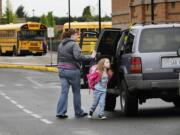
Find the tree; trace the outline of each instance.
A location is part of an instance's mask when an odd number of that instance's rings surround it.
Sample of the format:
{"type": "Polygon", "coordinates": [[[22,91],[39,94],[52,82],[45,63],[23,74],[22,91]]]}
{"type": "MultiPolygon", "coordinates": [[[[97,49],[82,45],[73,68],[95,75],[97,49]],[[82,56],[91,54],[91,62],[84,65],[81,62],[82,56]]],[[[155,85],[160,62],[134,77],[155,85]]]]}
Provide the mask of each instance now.
{"type": "Polygon", "coordinates": [[[84,8],[82,16],[83,17],[87,20],[91,19],[92,17],[91,11],[91,7],[89,6],[88,6],[84,8]]]}
{"type": "Polygon", "coordinates": [[[48,21],[46,15],[43,14],[40,19],[40,22],[45,25],[47,26],[48,25],[48,21]]]}
{"type": "Polygon", "coordinates": [[[54,27],[55,25],[55,21],[52,10],[51,12],[48,12],[47,18],[49,28],[50,27],[54,27]]]}
{"type": "Polygon", "coordinates": [[[24,10],[24,6],[21,5],[17,8],[16,13],[17,17],[20,18],[26,18],[27,16],[26,12],[24,10]]]}
{"type": "Polygon", "coordinates": [[[6,3],[6,8],[5,13],[6,23],[15,23],[16,19],[16,15],[14,14],[12,10],[12,6],[9,0],[7,0],[6,3]]]}

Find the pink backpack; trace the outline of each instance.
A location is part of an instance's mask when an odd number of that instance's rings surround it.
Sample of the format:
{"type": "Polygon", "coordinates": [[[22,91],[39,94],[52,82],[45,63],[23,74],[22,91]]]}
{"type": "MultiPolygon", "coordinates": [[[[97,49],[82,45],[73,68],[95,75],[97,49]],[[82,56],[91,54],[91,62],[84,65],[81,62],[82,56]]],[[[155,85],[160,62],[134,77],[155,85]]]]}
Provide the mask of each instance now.
{"type": "Polygon", "coordinates": [[[99,78],[99,74],[97,71],[96,73],[97,65],[92,65],[94,66],[90,67],[89,74],[87,74],[88,83],[89,89],[95,90],[94,89],[95,84],[97,84],[100,79],[99,78]]]}

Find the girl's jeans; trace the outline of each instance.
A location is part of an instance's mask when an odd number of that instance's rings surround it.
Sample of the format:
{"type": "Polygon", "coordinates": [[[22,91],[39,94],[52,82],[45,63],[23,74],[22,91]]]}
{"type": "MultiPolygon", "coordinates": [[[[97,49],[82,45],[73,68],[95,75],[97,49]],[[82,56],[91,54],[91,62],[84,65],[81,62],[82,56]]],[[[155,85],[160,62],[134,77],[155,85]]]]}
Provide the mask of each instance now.
{"type": "Polygon", "coordinates": [[[93,102],[92,106],[90,110],[92,112],[94,112],[96,108],[98,105],[99,104],[98,116],[99,115],[104,115],[105,100],[106,96],[106,92],[98,91],[99,90],[94,90],[93,93],[93,102]]]}
{"type": "Polygon", "coordinates": [[[73,95],[73,99],[75,115],[77,116],[80,115],[84,113],[82,109],[81,108],[81,102],[80,85],[80,70],[76,69],[72,70],[61,69],[59,73],[59,75],[61,83],[61,93],[57,106],[57,115],[65,115],[67,111],[68,101],[68,95],[70,86],[72,87],[73,95]]]}

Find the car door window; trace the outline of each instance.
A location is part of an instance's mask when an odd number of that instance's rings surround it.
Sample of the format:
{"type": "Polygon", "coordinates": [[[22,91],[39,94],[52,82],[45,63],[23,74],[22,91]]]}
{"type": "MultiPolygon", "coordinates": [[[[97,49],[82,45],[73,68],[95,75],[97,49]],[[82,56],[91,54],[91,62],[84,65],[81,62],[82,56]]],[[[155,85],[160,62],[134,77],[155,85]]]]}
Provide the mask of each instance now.
{"type": "Polygon", "coordinates": [[[122,34],[122,35],[118,43],[117,49],[115,50],[117,50],[116,55],[116,57],[118,57],[123,54],[124,50],[124,48],[126,41],[127,35],[128,37],[129,30],[125,30],[122,34]]]}
{"type": "Polygon", "coordinates": [[[125,35],[125,40],[124,53],[131,53],[132,51],[132,49],[133,45],[136,32],[136,30],[130,30],[130,31],[126,37],[125,35]]]}

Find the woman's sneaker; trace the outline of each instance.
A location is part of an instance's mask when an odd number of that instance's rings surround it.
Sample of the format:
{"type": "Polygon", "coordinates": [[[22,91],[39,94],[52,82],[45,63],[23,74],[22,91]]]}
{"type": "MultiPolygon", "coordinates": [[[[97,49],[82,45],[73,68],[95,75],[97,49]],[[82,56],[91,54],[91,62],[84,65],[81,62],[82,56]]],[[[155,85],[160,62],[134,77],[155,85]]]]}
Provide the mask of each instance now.
{"type": "Polygon", "coordinates": [[[107,117],[103,115],[98,115],[98,118],[102,120],[105,119],[107,119],[107,117]]]}
{"type": "Polygon", "coordinates": [[[93,113],[94,112],[90,111],[88,117],[89,118],[91,119],[93,115],[93,113]]]}

